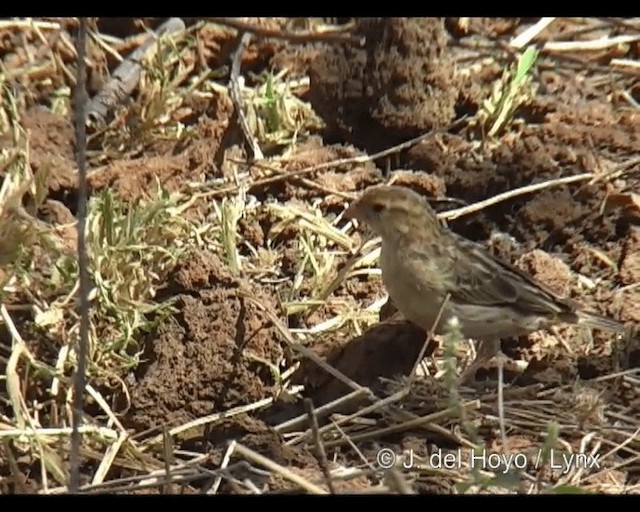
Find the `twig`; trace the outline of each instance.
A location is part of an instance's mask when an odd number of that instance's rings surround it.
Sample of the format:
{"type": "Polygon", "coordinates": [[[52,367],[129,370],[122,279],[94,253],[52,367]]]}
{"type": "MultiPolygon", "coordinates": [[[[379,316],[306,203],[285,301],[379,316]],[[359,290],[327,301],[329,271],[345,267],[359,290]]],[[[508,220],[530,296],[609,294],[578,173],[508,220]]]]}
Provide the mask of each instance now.
{"type": "MultiPolygon", "coordinates": [[[[221,465],[219,469],[221,470],[225,470],[227,469],[232,455],[237,443],[234,439],[229,445],[223,457],[221,465]]],[[[215,478],[212,486],[208,491],[207,489],[207,494],[216,494],[222,481],[223,475],[222,472],[217,476],[215,478]]]]}
{"type": "Polygon", "coordinates": [[[433,338],[435,334],[435,330],[439,323],[443,312],[450,298],[449,292],[445,297],[441,304],[436,317],[430,329],[427,333],[426,338],[415,362],[409,377],[409,387],[413,383],[417,369],[425,354],[427,347],[429,343],[433,338]]]}
{"type": "Polygon", "coordinates": [[[613,65],[622,66],[634,69],[640,69],[640,64],[637,60],[618,58],[615,58],[611,59],[610,64],[613,65]]]}
{"type": "MultiPolygon", "coordinates": [[[[319,429],[319,433],[321,434],[332,429],[334,425],[341,425],[345,423],[398,401],[402,399],[409,394],[410,389],[406,387],[388,397],[381,399],[370,405],[360,409],[359,410],[336,421],[324,426],[319,429]]],[[[306,440],[310,437],[310,432],[306,430],[303,434],[285,443],[290,446],[298,444],[306,440]]]]}
{"type": "MultiPolygon", "coordinates": [[[[339,398],[324,405],[319,408],[315,409],[316,416],[323,416],[336,409],[352,401],[367,395],[367,390],[363,389],[352,391],[346,395],[339,398]]],[[[306,419],[308,415],[304,414],[293,418],[275,426],[274,430],[281,434],[292,430],[302,424],[306,419]]]]}
{"type": "Polygon", "coordinates": [[[356,44],[362,46],[366,39],[362,36],[358,36],[343,33],[343,30],[338,30],[318,32],[308,31],[298,31],[292,32],[284,30],[275,30],[258,26],[252,23],[248,23],[234,18],[215,18],[208,18],[211,22],[220,24],[234,28],[239,31],[250,32],[260,37],[269,38],[285,39],[291,42],[298,43],[318,42],[322,41],[327,42],[356,44]]]}
{"type": "Polygon", "coordinates": [[[497,355],[498,365],[498,414],[501,437],[502,447],[503,453],[506,453],[507,445],[505,421],[504,408],[504,356],[500,350],[497,355]]]}
{"type": "MultiPolygon", "coordinates": [[[[226,411],[211,414],[197,419],[169,430],[169,434],[173,436],[190,429],[218,421],[222,419],[229,418],[241,414],[252,411],[271,404],[274,400],[273,397],[268,397],[251,404],[239,406],[226,411]]],[[[161,434],[145,442],[145,446],[140,447],[142,452],[149,447],[163,440],[163,435],[161,434]]]]}
{"type": "MultiPolygon", "coordinates": [[[[73,434],[74,430],[72,427],[56,427],[48,428],[26,427],[20,428],[0,429],[0,439],[16,437],[24,437],[36,439],[40,437],[58,437],[65,438],[73,434]]],[[[96,434],[102,438],[114,441],[118,439],[118,434],[112,429],[105,427],[98,427],[90,425],[84,425],[78,428],[79,433],[84,434],[96,434]]]]}
{"type": "MultiPolygon", "coordinates": [[[[611,455],[619,452],[623,448],[624,448],[639,436],[640,433],[640,429],[637,430],[621,443],[620,443],[615,446],[608,452],[599,458],[602,461],[608,459],[611,455]]],[[[630,459],[622,460],[624,461],[619,462],[612,467],[608,468],[604,471],[615,471],[625,466],[635,462],[640,459],[639,455],[630,459]]],[[[595,473],[586,476],[582,481],[585,482],[590,480],[599,475],[599,473],[595,473]]]]}
{"type": "Polygon", "coordinates": [[[605,22],[627,30],[631,30],[636,31],[640,30],[640,23],[638,23],[638,18],[633,19],[629,20],[622,19],[609,17],[603,17],[599,19],[601,19],[605,22]],[[634,25],[633,21],[637,22],[634,25]]]}
{"type": "Polygon", "coordinates": [[[113,412],[102,395],[98,392],[89,384],[85,387],[86,391],[104,411],[109,419],[121,432],[126,434],[126,430],[115,414],[113,412]]]}
{"type": "Polygon", "coordinates": [[[624,35],[612,37],[603,37],[598,39],[587,41],[551,41],[544,44],[543,49],[545,51],[554,51],[558,52],[569,51],[594,51],[601,50],[623,44],[634,42],[640,40],[640,35],[636,34],[637,35],[624,35]]]}
{"type": "Polygon", "coordinates": [[[336,379],[354,390],[358,391],[365,392],[369,398],[375,400],[377,398],[368,388],[361,386],[345,375],[324,361],[310,349],[296,342],[292,335],[272,311],[249,293],[243,290],[239,290],[238,293],[254,304],[266,314],[269,319],[282,335],[289,346],[294,350],[315,363],[336,379]]]}
{"type": "MultiPolygon", "coordinates": [[[[352,193],[340,191],[320,184],[308,179],[299,176],[300,183],[304,185],[326,193],[327,194],[331,194],[344,199],[353,200],[353,195],[352,193]]],[[[292,175],[285,169],[280,169],[263,161],[264,162],[253,162],[252,165],[259,168],[267,170],[277,175],[282,175],[289,178],[292,175]]],[[[246,161],[238,159],[230,158],[228,161],[239,164],[246,164],[246,161]]]]}
{"type": "MultiPolygon", "coordinates": [[[[640,105],[627,90],[623,90],[619,91],[619,93],[622,97],[623,99],[627,101],[627,103],[634,108],[639,109],[640,109],[640,105]]],[[[640,70],[640,65],[639,68],[640,70]]]]}
{"type": "Polygon", "coordinates": [[[557,18],[553,17],[543,17],[536,23],[528,28],[523,32],[514,38],[509,44],[512,48],[520,49],[526,45],[541,32],[553,22],[557,18]]]}
{"type": "Polygon", "coordinates": [[[319,433],[318,419],[314,409],[313,403],[310,398],[304,398],[304,404],[307,414],[315,446],[315,450],[316,458],[327,482],[327,485],[331,494],[335,494],[336,493],[328,466],[328,463],[322,439],[319,433]]]}
{"type": "Polygon", "coordinates": [[[123,443],[128,437],[128,433],[123,430],[117,440],[117,441],[108,447],[92,480],[91,485],[98,485],[104,482],[104,479],[112,465],[123,443]]]}
{"type": "Polygon", "coordinates": [[[315,494],[328,494],[323,489],[311,483],[288,469],[237,442],[234,452],[253,462],[281,475],[284,478],[297,485],[308,492],[315,494]]]}
{"type": "Polygon", "coordinates": [[[164,487],[165,494],[173,494],[173,481],[171,467],[174,463],[173,445],[171,436],[166,426],[163,429],[163,449],[166,480],[164,487]]]}
{"type": "MultiPolygon", "coordinates": [[[[477,443],[471,441],[461,436],[459,432],[453,432],[449,429],[435,423],[419,424],[419,428],[436,434],[450,440],[454,443],[473,449],[476,449],[477,443]]],[[[411,419],[417,418],[418,415],[394,404],[390,408],[402,418],[411,419]]]]}
{"type": "Polygon", "coordinates": [[[344,430],[336,423],[332,421],[332,425],[335,429],[340,435],[349,445],[354,452],[358,455],[362,462],[368,467],[371,472],[375,472],[377,469],[364,455],[358,447],[350,438],[344,430]]]}
{"type": "Polygon", "coordinates": [[[77,366],[75,374],[75,386],[73,400],[73,430],[71,438],[70,467],[70,475],[69,490],[73,493],[77,493],[80,485],[80,449],[82,438],[79,429],[82,423],[83,407],[83,402],[86,380],[86,362],[89,339],[89,298],[90,284],[88,272],[88,258],[86,248],[87,197],[86,141],[87,137],[85,124],[87,107],[85,50],[86,50],[87,18],[83,17],[79,19],[79,29],[76,40],[77,62],[77,74],[75,94],[75,116],[77,159],[79,175],[78,192],[78,208],[77,239],[79,286],[79,314],[80,318],[79,335],[79,348],[77,354],[77,366]]]}
{"type": "Polygon", "coordinates": [[[168,33],[179,32],[185,30],[185,25],[182,19],[174,17],[169,19],[157,28],[155,32],[150,33],[145,41],[125,59],[115,69],[110,79],[99,93],[95,95],[88,106],[87,117],[87,122],[91,128],[100,128],[106,125],[108,115],[120,103],[129,96],[138,84],[142,73],[142,63],[157,47],[156,43],[161,36],[168,33]]]}
{"type": "MultiPolygon", "coordinates": [[[[137,484],[137,489],[162,486],[165,482],[166,470],[162,468],[150,472],[146,474],[116,479],[95,485],[91,485],[83,486],[79,491],[83,493],[103,493],[108,492],[112,493],[135,490],[131,484],[137,484]]],[[[189,461],[171,469],[172,473],[173,481],[177,483],[187,483],[191,481],[207,478],[222,473],[227,473],[234,467],[241,467],[246,469],[249,464],[244,461],[229,467],[222,472],[219,470],[209,470],[199,467],[192,468],[191,466],[205,461],[210,455],[201,455],[197,461],[189,461]]],[[[60,487],[49,490],[46,494],[60,494],[66,491],[65,487],[60,487]]]]}
{"type": "Polygon", "coordinates": [[[558,185],[584,181],[594,178],[594,173],[585,173],[577,175],[554,179],[543,182],[514,189],[494,196],[485,200],[474,203],[468,206],[438,214],[438,218],[449,220],[453,220],[468,214],[473,213],[493,205],[515,197],[558,185]]]}
{"type": "Polygon", "coordinates": [[[601,382],[609,380],[616,379],[620,377],[623,377],[630,374],[634,374],[640,371],[640,369],[636,368],[632,368],[630,369],[624,370],[616,372],[602,376],[596,377],[592,379],[592,382],[601,382]]]}
{"type": "Polygon", "coordinates": [[[236,193],[239,187],[246,186],[248,191],[258,187],[301,176],[314,173],[322,170],[351,164],[364,163],[370,162],[404,150],[430,137],[459,127],[468,120],[468,116],[464,116],[441,130],[433,130],[408,141],[396,145],[372,155],[360,155],[356,157],[345,158],[310,166],[299,170],[283,173],[251,182],[246,184],[233,185],[203,194],[207,197],[215,197],[232,193],[236,193]]]}
{"type": "Polygon", "coordinates": [[[24,29],[37,28],[41,30],[60,30],[61,26],[59,23],[55,22],[37,21],[32,19],[20,20],[10,19],[12,20],[4,20],[0,21],[0,30],[11,29],[24,29]]]}
{"type": "Polygon", "coordinates": [[[257,141],[252,134],[244,111],[240,88],[239,79],[242,56],[252,37],[251,33],[245,31],[239,40],[238,46],[233,54],[232,61],[229,84],[228,86],[231,98],[233,103],[237,121],[240,127],[246,141],[252,151],[254,160],[263,160],[264,156],[257,141]]]}
{"type": "MultiPolygon", "coordinates": [[[[425,423],[431,423],[453,416],[457,413],[457,406],[451,406],[444,410],[439,411],[425,416],[413,418],[398,424],[391,425],[374,431],[355,435],[350,438],[354,441],[361,441],[370,439],[385,435],[404,431],[421,425],[425,423]]],[[[471,400],[459,405],[464,411],[468,408],[477,409],[480,407],[480,400],[471,400]]],[[[324,446],[329,447],[338,446],[344,444],[342,440],[328,441],[324,446]]]]}

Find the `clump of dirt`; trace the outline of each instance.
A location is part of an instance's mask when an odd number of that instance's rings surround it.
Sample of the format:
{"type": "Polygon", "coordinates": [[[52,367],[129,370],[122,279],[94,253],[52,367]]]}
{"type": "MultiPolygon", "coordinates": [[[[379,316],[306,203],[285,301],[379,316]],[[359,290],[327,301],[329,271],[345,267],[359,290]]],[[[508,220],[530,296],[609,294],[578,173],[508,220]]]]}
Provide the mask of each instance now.
{"type": "Polygon", "coordinates": [[[366,37],[365,49],[349,45],[329,45],[314,59],[309,70],[311,82],[309,97],[314,108],[327,124],[327,133],[330,139],[345,140],[371,151],[376,151],[420,134],[433,128],[447,125],[454,117],[454,108],[458,93],[454,83],[454,66],[447,49],[447,39],[442,20],[426,18],[376,18],[374,19],[356,19],[354,33],[366,37]]]}
{"type": "MultiPolygon", "coordinates": [[[[304,470],[312,480],[322,480],[322,474],[314,456],[304,449],[296,446],[290,447],[284,443],[282,437],[262,421],[247,415],[239,415],[216,424],[214,429],[208,434],[207,441],[211,447],[211,455],[213,467],[220,467],[229,442],[233,440],[284,467],[292,468],[297,472],[304,470]]],[[[255,485],[264,486],[271,491],[276,491],[292,489],[294,485],[276,475],[259,476],[255,473],[240,468],[230,472],[236,479],[250,478],[255,485]]],[[[221,493],[240,491],[227,481],[220,488],[221,493]]]]}
{"type": "Polygon", "coordinates": [[[68,201],[70,197],[74,196],[77,188],[77,178],[75,174],[76,165],[75,160],[75,136],[73,126],[69,119],[56,115],[43,107],[36,107],[27,111],[21,118],[22,127],[29,132],[29,162],[34,175],[40,174],[45,177],[45,184],[48,190],[48,197],[62,201],[68,201]]]}
{"type": "Polygon", "coordinates": [[[571,274],[569,267],[559,259],[555,258],[540,250],[535,250],[522,256],[517,260],[516,265],[520,270],[533,277],[538,281],[544,284],[554,292],[562,296],[567,296],[570,290],[571,274]]]}
{"type": "MultiPolygon", "coordinates": [[[[360,336],[350,339],[343,339],[333,336],[327,336],[325,344],[320,340],[314,344],[314,350],[333,367],[358,384],[368,387],[376,394],[382,390],[380,379],[409,375],[426,340],[426,332],[397,315],[391,319],[373,326],[360,336]]],[[[297,376],[296,382],[305,384],[317,407],[354,390],[327,373],[313,362],[305,360],[297,376]]],[[[425,355],[433,352],[435,344],[431,341],[425,355]]]]}
{"type": "Polygon", "coordinates": [[[400,170],[393,173],[393,180],[394,185],[412,188],[426,197],[436,199],[443,198],[446,194],[446,185],[442,179],[436,176],[427,174],[422,172],[410,171],[402,171],[400,170]]]}
{"type": "Polygon", "coordinates": [[[160,140],[153,147],[149,147],[143,156],[136,158],[113,160],[105,166],[91,172],[88,179],[92,192],[107,188],[113,188],[124,201],[132,201],[155,193],[157,183],[170,192],[183,191],[188,183],[201,184],[208,177],[219,176],[221,172],[216,162],[221,141],[228,126],[232,108],[230,100],[214,99],[216,117],[216,121],[203,121],[198,127],[198,136],[194,139],[187,137],[181,140],[168,142],[160,140]]]}
{"type": "MultiPolygon", "coordinates": [[[[227,269],[214,254],[200,253],[187,258],[175,272],[167,290],[175,299],[176,314],[161,324],[157,330],[148,336],[142,363],[135,372],[136,383],[131,389],[131,409],[127,417],[127,423],[138,428],[150,428],[165,424],[176,425],[209,414],[248,404],[272,395],[277,390],[274,376],[268,364],[278,367],[283,363],[284,355],[277,332],[261,311],[240,296],[239,291],[244,283],[229,274],[227,269]]],[[[273,305],[274,299],[252,286],[252,294],[273,305]]]]}

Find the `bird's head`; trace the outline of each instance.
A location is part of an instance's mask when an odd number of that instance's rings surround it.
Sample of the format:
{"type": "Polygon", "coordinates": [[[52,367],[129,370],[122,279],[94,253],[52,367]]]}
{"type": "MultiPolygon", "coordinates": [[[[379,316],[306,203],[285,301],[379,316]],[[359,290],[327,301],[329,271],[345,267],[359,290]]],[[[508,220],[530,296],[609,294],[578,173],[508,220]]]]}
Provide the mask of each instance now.
{"type": "Polygon", "coordinates": [[[354,218],[369,225],[374,232],[385,240],[391,241],[401,239],[405,236],[437,236],[440,228],[435,212],[427,202],[424,197],[410,189],[400,186],[378,185],[369,188],[355,201],[351,204],[345,213],[345,218],[354,218]]]}

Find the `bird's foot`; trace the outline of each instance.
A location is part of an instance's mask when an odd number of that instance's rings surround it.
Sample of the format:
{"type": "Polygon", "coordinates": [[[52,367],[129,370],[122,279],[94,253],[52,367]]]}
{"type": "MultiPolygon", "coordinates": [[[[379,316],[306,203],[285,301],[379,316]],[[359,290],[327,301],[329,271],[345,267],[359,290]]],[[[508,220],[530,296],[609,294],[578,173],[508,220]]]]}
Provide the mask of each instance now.
{"type": "Polygon", "coordinates": [[[460,375],[460,383],[465,386],[471,387],[477,389],[484,389],[488,387],[494,389],[498,387],[498,380],[492,380],[476,381],[476,376],[479,369],[485,367],[500,367],[519,372],[523,371],[518,362],[512,360],[503,354],[500,349],[491,357],[479,357],[470,364],[460,375]]]}

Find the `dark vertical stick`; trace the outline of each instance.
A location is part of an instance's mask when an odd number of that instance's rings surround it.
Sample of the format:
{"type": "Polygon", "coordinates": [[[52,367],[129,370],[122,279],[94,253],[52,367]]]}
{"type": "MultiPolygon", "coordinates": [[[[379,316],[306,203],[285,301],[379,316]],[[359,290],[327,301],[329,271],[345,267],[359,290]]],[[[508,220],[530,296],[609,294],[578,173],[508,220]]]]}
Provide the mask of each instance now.
{"type": "Polygon", "coordinates": [[[73,402],[73,430],[71,440],[70,469],[70,477],[69,492],[78,493],[80,482],[80,459],[81,435],[79,431],[82,421],[83,398],[85,389],[85,378],[89,323],[89,304],[88,300],[89,282],[85,232],[87,212],[86,127],[86,106],[87,102],[85,50],[87,27],[87,19],[83,17],[79,19],[79,29],[76,40],[77,60],[77,76],[75,92],[75,108],[76,154],[79,174],[78,197],[78,220],[77,224],[78,236],[79,302],[80,323],[79,346],[76,353],[78,359],[74,382],[75,386],[73,402]]]}
{"type": "Polygon", "coordinates": [[[315,455],[327,482],[327,485],[331,494],[336,494],[336,492],[331,476],[326,455],[326,453],[319,430],[318,420],[312,400],[309,398],[304,398],[304,404],[309,420],[313,437],[315,442],[315,455]]]}

